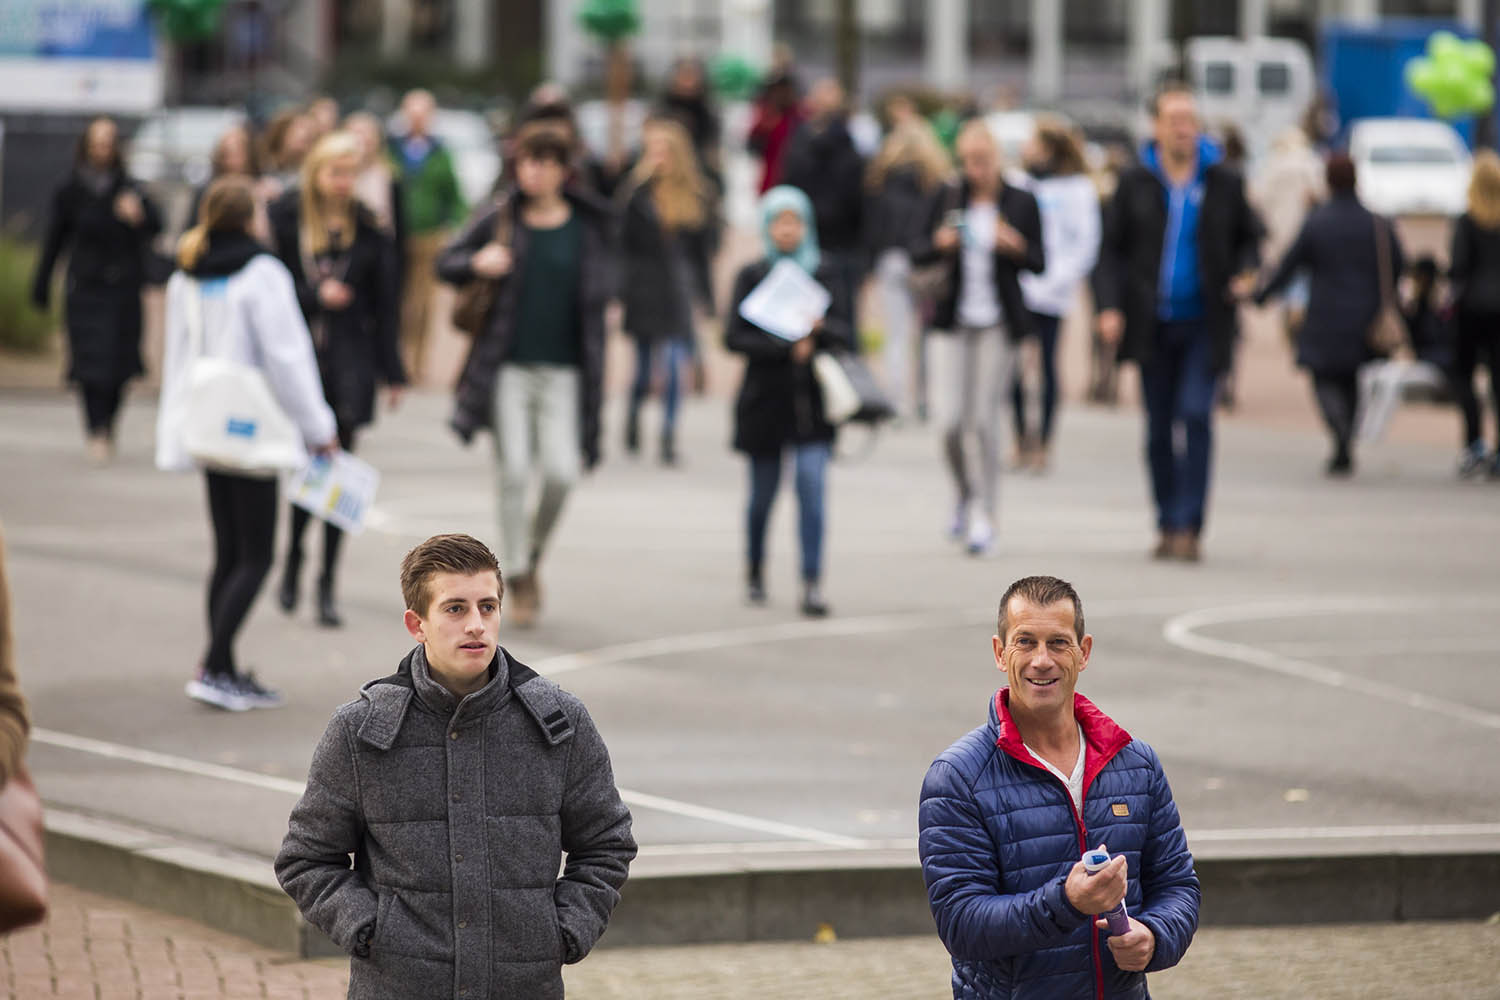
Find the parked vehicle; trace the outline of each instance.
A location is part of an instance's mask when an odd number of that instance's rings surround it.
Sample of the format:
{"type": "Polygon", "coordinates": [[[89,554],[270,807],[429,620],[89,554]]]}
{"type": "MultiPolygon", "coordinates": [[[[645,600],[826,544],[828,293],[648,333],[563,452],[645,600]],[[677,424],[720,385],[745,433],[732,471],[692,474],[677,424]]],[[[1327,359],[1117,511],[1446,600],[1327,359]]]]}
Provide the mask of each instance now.
{"type": "Polygon", "coordinates": [[[193,189],[207,182],[212,173],[211,159],[215,143],[224,132],[247,121],[245,114],[237,109],[206,106],[184,106],[155,111],[141,123],[129,143],[128,172],[138,180],[153,185],[181,184],[193,189]]]}
{"type": "MultiPolygon", "coordinates": [[[[1352,124],[1363,119],[1389,117],[1431,119],[1432,115],[1426,103],[1409,89],[1405,80],[1405,63],[1424,54],[1428,37],[1437,30],[1447,30],[1463,38],[1474,38],[1474,31],[1455,22],[1425,18],[1385,18],[1374,24],[1325,24],[1320,31],[1320,83],[1331,102],[1336,121],[1338,140],[1347,138],[1352,124]]],[[[1473,124],[1465,121],[1456,127],[1467,145],[1472,143],[1473,124]]]]}
{"type": "Polygon", "coordinates": [[[1415,118],[1371,118],[1355,122],[1350,131],[1349,152],[1356,165],[1359,199],[1372,211],[1386,216],[1425,214],[1455,216],[1465,211],[1472,159],[1460,134],[1451,126],[1441,121],[1415,118]]]}

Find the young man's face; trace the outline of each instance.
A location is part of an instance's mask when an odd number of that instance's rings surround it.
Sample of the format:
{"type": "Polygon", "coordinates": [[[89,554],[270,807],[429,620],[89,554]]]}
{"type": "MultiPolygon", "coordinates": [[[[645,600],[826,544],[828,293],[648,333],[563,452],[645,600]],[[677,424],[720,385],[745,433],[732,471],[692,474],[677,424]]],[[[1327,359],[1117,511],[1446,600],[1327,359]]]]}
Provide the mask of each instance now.
{"type": "Polygon", "coordinates": [[[1062,600],[1042,607],[1020,596],[1013,596],[1008,607],[1006,636],[994,636],[993,644],[997,665],[1006,673],[1010,689],[1011,710],[1039,716],[1072,710],[1074,692],[1079,674],[1087,667],[1092,645],[1092,636],[1077,637],[1075,630],[1075,610],[1072,601],[1062,600]]]}
{"type": "Polygon", "coordinates": [[[405,613],[405,624],[412,637],[424,644],[428,663],[435,680],[457,695],[464,695],[483,687],[488,678],[487,671],[496,651],[501,610],[499,575],[490,571],[473,574],[439,573],[429,582],[430,604],[423,615],[409,608],[405,613]]]}

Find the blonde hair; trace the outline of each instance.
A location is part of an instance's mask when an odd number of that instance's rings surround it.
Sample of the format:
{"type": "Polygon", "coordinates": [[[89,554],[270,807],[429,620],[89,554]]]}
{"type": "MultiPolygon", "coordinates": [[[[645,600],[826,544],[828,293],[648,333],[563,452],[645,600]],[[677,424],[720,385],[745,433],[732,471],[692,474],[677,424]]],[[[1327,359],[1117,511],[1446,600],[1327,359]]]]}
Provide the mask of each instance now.
{"type": "Polygon", "coordinates": [[[642,134],[655,132],[666,139],[668,155],[665,163],[658,167],[643,159],[633,171],[631,193],[644,184],[651,183],[651,193],[658,217],[664,229],[673,230],[698,228],[706,222],[706,185],[698,166],[695,150],[686,129],[676,121],[658,118],[647,121],[642,134]]]}
{"type": "Polygon", "coordinates": [[[1493,151],[1486,149],[1477,153],[1474,158],[1471,179],[1468,190],[1468,211],[1475,222],[1484,229],[1500,229],[1500,157],[1493,151]]]}
{"type": "Polygon", "coordinates": [[[212,181],[200,203],[198,223],[183,233],[177,244],[177,262],[182,269],[190,270],[197,266],[207,249],[211,232],[247,232],[254,217],[256,206],[253,190],[248,179],[238,175],[230,175],[212,181]]]}
{"type": "Polygon", "coordinates": [[[299,238],[303,252],[312,256],[327,252],[331,245],[330,231],[337,229],[341,235],[342,247],[353,241],[355,224],[354,211],[355,203],[352,196],[336,218],[317,189],[317,176],[325,166],[336,160],[350,158],[360,165],[364,160],[363,144],[350,132],[339,130],[326,134],[310,150],[302,165],[300,187],[300,215],[299,238]]]}
{"type": "Polygon", "coordinates": [[[930,192],[948,180],[952,172],[952,162],[930,126],[923,121],[905,122],[894,128],[869,166],[866,177],[866,186],[872,190],[878,190],[884,183],[891,170],[901,167],[912,167],[916,169],[922,190],[930,192]]]}

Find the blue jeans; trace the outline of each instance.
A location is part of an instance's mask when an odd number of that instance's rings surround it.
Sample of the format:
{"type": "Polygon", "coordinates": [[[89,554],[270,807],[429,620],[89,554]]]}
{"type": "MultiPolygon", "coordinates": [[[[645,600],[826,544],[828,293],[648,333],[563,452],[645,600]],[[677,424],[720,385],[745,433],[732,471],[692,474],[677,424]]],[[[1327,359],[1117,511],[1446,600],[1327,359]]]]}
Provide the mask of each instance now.
{"type": "Polygon", "coordinates": [[[1212,455],[1212,418],[1217,379],[1210,362],[1210,334],[1202,321],[1160,323],[1151,360],[1141,367],[1142,388],[1147,414],[1147,453],[1160,531],[1199,533],[1203,527],[1212,455]]]}
{"type": "MultiPolygon", "coordinates": [[[[804,581],[815,582],[821,577],[824,522],[826,471],[832,449],[826,441],[791,446],[795,469],[795,483],[799,506],[799,535],[801,550],[801,574],[804,581]]],[[[784,452],[773,455],[755,455],[750,457],[750,500],[748,512],[748,561],[752,572],[759,572],[765,560],[765,538],[773,503],[781,480],[784,452]]]]}
{"type": "Polygon", "coordinates": [[[630,396],[631,415],[633,419],[650,391],[653,376],[659,368],[665,368],[665,383],[663,393],[663,437],[671,437],[674,431],[681,398],[681,368],[693,355],[693,344],[688,340],[677,337],[657,340],[640,339],[636,341],[636,373],[630,396]]]}

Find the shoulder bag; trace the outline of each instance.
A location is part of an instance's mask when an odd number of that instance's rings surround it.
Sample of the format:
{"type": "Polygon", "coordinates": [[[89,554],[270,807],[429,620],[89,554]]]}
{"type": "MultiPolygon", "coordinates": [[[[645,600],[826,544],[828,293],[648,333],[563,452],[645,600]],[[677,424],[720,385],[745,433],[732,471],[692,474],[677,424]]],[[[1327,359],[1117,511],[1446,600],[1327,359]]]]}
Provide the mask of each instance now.
{"type": "MultiPolygon", "coordinates": [[[[451,323],[456,330],[473,338],[481,335],[497,298],[500,280],[480,277],[472,280],[460,288],[456,296],[451,314],[451,323]]],[[[497,200],[497,213],[492,241],[508,249],[511,245],[513,222],[509,197],[497,200]]]]}
{"type": "Polygon", "coordinates": [[[307,456],[300,432],[278,403],[263,373],[256,367],[227,358],[212,356],[205,351],[204,311],[201,284],[195,280],[187,279],[187,315],[189,362],[184,376],[187,381],[182,434],[185,451],[203,466],[249,475],[270,476],[305,465],[307,456]]]}
{"type": "Polygon", "coordinates": [[[45,868],[43,814],[41,801],[27,769],[23,764],[10,778],[0,792],[0,936],[42,921],[47,912],[48,882],[45,868]]]}
{"type": "MultiPolygon", "coordinates": [[[[955,265],[948,255],[944,254],[934,261],[913,266],[908,276],[907,283],[912,295],[921,302],[933,303],[945,299],[952,289],[955,265]]],[[[958,186],[945,184],[939,195],[942,208],[938,216],[941,224],[946,224],[947,214],[957,208],[958,186]]]]}
{"type": "Polygon", "coordinates": [[[1397,353],[1407,342],[1407,333],[1404,319],[1400,311],[1395,292],[1395,278],[1392,272],[1389,226],[1378,216],[1373,216],[1377,270],[1380,287],[1380,304],[1375,318],[1367,332],[1367,344],[1372,353],[1378,357],[1387,358],[1397,353]]]}
{"type": "Polygon", "coordinates": [[[855,353],[845,350],[825,350],[816,352],[812,360],[813,373],[821,392],[825,419],[834,426],[852,422],[874,425],[894,416],[894,409],[869,369],[855,353]]]}

